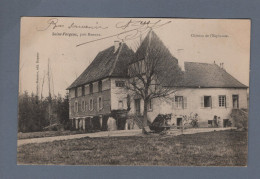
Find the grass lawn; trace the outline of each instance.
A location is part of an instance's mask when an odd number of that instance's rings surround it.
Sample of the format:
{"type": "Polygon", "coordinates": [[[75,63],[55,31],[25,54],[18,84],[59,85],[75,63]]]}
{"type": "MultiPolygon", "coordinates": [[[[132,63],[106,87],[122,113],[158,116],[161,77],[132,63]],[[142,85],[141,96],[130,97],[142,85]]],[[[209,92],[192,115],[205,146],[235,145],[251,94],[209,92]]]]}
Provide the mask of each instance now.
{"type": "Polygon", "coordinates": [[[17,158],[17,164],[53,164],[76,165],[144,165],[197,166],[243,166],[247,165],[247,132],[237,131],[220,131],[218,132],[212,132],[175,136],[151,135],[143,136],[121,137],[87,138],[78,139],[63,141],[56,141],[51,143],[29,144],[18,147],[17,158]]]}

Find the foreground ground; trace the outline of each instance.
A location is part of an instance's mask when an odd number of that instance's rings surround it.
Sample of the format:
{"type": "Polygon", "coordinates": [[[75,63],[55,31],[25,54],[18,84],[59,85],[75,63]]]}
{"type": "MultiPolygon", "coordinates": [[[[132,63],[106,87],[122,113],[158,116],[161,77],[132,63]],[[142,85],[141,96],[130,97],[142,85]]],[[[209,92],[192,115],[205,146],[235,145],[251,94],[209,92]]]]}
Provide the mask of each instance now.
{"type": "Polygon", "coordinates": [[[83,133],[84,132],[78,131],[71,131],[68,130],[64,131],[50,131],[34,132],[22,133],[18,133],[17,138],[20,139],[27,139],[34,138],[49,137],[58,136],[71,135],[83,133]]]}
{"type": "Polygon", "coordinates": [[[247,132],[237,131],[219,131],[217,132],[211,132],[176,136],[152,135],[142,136],[120,137],[85,138],[62,141],[56,141],[49,143],[33,144],[29,144],[18,147],[17,158],[17,164],[55,164],[78,165],[160,165],[183,166],[245,166],[247,163],[247,132]]]}

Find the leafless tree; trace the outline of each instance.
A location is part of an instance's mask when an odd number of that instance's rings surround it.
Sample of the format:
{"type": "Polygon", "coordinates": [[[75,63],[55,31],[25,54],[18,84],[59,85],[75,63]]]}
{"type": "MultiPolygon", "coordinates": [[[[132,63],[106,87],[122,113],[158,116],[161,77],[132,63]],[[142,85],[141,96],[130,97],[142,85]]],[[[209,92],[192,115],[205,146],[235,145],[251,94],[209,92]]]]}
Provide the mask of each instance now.
{"type": "Polygon", "coordinates": [[[147,119],[148,105],[151,100],[155,98],[170,98],[171,94],[176,93],[176,88],[173,87],[179,82],[182,76],[182,73],[178,65],[177,59],[173,57],[169,51],[164,45],[154,32],[150,31],[145,39],[141,45],[136,54],[137,54],[134,60],[130,64],[128,68],[128,72],[130,77],[126,86],[126,88],[141,99],[143,100],[143,130],[144,132],[147,125],[147,119]]]}

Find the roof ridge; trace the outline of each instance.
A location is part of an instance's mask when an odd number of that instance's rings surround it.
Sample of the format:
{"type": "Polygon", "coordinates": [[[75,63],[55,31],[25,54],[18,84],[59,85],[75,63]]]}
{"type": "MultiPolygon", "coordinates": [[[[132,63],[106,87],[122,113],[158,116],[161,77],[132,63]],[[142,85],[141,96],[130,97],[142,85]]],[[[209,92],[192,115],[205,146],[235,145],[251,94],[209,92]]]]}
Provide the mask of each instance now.
{"type": "Polygon", "coordinates": [[[111,76],[115,68],[117,61],[118,63],[119,56],[123,47],[124,44],[122,42],[122,45],[121,43],[117,53],[116,59],[115,59],[112,67],[110,73],[109,71],[109,76],[111,76]]]}
{"type": "Polygon", "coordinates": [[[205,64],[214,65],[218,65],[213,63],[199,62],[194,62],[184,61],[184,63],[192,63],[205,64]]]}

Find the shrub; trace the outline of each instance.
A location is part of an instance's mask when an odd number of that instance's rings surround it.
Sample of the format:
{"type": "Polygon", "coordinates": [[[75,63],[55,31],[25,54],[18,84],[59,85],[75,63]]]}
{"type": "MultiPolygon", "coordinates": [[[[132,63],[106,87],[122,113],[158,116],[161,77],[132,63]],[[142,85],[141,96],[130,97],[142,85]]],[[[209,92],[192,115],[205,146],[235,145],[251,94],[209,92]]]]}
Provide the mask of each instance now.
{"type": "Polygon", "coordinates": [[[234,126],[238,128],[236,129],[244,130],[248,130],[248,113],[243,110],[239,109],[233,109],[230,116],[232,117],[234,122],[234,126]]]}

